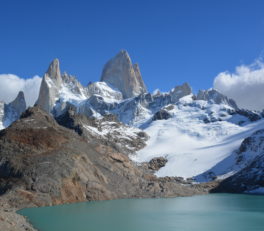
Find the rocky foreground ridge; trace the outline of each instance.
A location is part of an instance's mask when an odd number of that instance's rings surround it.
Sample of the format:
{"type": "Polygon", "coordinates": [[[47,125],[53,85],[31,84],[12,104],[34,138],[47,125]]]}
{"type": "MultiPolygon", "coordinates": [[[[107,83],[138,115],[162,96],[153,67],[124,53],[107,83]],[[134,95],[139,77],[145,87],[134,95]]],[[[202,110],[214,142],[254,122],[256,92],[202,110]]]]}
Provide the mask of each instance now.
{"type": "MultiPolygon", "coordinates": [[[[179,184],[176,178],[158,178],[153,175],[142,167],[137,166],[130,160],[122,147],[126,145],[126,141],[120,141],[120,147],[116,147],[117,140],[113,141],[102,140],[101,137],[97,137],[86,128],[88,123],[95,125],[96,121],[85,118],[85,122],[80,119],[73,122],[80,128],[76,130],[72,126],[71,129],[61,126],[48,114],[37,107],[32,107],[22,114],[21,119],[15,122],[8,128],[0,132],[1,168],[0,166],[1,180],[1,197],[10,196],[9,203],[15,207],[28,206],[40,206],[90,200],[99,200],[136,197],[162,197],[190,195],[205,191],[201,188],[187,184],[179,184]],[[16,195],[12,199],[12,194],[16,195]]],[[[134,143],[144,142],[144,137],[141,133],[134,137],[134,143]]],[[[64,120],[65,125],[70,124],[64,120]]]]}
{"type": "Polygon", "coordinates": [[[0,211],[3,221],[0,225],[10,231],[8,224],[15,226],[17,230],[31,230],[30,226],[24,222],[22,217],[18,224],[11,221],[18,215],[14,214],[15,209],[37,206],[46,206],[84,201],[99,200],[105,200],[123,198],[164,197],[187,196],[205,193],[213,186],[209,185],[193,185],[188,182],[173,177],[159,178],[153,175],[153,170],[146,165],[139,167],[128,158],[127,149],[132,142],[134,147],[139,148],[145,144],[146,135],[143,131],[134,130],[129,132],[130,140],[119,139],[118,126],[122,131],[125,125],[115,121],[116,133],[112,133],[112,140],[103,137],[94,132],[101,129],[102,124],[113,123],[113,118],[105,118],[101,121],[76,115],[71,111],[56,119],[64,126],[59,125],[52,116],[37,107],[33,107],[24,112],[19,120],[0,132],[0,203],[2,207],[0,211]]]}

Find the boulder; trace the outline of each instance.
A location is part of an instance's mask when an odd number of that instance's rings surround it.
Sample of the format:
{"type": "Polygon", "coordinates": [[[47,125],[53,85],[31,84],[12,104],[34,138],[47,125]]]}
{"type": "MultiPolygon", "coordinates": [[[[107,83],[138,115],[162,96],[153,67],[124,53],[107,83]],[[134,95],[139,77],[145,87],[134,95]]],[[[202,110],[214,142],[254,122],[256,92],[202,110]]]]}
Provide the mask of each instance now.
{"type": "Polygon", "coordinates": [[[161,109],[161,110],[155,113],[152,119],[153,121],[158,120],[166,120],[172,117],[172,116],[167,110],[161,109]]]}
{"type": "Polygon", "coordinates": [[[166,158],[162,157],[156,157],[158,158],[154,158],[149,161],[148,166],[149,169],[154,170],[156,171],[165,166],[168,160],[166,158]]]}

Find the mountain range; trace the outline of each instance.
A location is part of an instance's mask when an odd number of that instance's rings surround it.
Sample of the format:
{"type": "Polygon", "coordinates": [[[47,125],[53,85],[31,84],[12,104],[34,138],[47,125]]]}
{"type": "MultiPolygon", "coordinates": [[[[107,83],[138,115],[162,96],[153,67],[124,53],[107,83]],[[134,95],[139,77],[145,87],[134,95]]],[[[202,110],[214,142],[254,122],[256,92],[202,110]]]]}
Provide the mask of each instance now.
{"type": "Polygon", "coordinates": [[[123,50],[105,64],[100,81],[83,86],[73,75],[61,73],[59,60],[54,58],[43,77],[38,98],[34,107],[27,108],[23,92],[19,92],[18,96],[9,104],[0,101],[0,161],[0,193],[10,205],[17,207],[48,205],[79,201],[137,197],[164,197],[214,192],[264,193],[264,184],[262,180],[264,173],[263,159],[264,155],[264,112],[251,111],[239,107],[234,100],[227,97],[215,89],[201,90],[195,95],[188,83],[176,86],[168,92],[157,91],[149,93],[142,77],[138,64],[133,64],[127,52],[123,50]]]}

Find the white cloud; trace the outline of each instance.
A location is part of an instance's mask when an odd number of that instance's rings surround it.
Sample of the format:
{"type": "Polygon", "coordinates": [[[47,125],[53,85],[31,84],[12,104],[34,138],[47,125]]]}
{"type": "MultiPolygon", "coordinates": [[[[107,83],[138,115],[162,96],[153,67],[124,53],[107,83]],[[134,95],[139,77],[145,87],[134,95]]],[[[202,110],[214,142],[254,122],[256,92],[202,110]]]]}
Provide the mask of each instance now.
{"type": "Polygon", "coordinates": [[[33,77],[28,79],[24,79],[12,74],[0,74],[0,100],[5,102],[6,103],[13,101],[16,97],[19,91],[23,91],[25,95],[27,106],[33,106],[36,101],[38,97],[41,82],[41,78],[39,76],[35,76],[33,77]]]}
{"type": "Polygon", "coordinates": [[[220,73],[214,80],[214,88],[218,90],[230,98],[234,99],[237,103],[239,107],[252,110],[264,110],[264,63],[260,61],[257,61],[251,65],[245,66],[247,65],[242,65],[237,67],[235,73],[225,72],[220,73]]]}

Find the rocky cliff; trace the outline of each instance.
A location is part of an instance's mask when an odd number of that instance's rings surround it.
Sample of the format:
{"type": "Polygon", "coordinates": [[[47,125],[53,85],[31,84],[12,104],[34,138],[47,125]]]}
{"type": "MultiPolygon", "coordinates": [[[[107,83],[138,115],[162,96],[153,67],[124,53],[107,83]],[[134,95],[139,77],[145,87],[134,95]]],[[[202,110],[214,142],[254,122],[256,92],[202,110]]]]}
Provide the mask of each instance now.
{"type": "Polygon", "coordinates": [[[55,104],[55,103],[59,96],[59,91],[61,87],[62,82],[59,64],[59,60],[58,59],[54,59],[51,63],[48,69],[44,75],[42,81],[41,85],[38,99],[36,103],[38,106],[47,112],[51,113],[55,104]]]}
{"type": "Polygon", "coordinates": [[[106,63],[104,67],[102,72],[101,81],[108,83],[115,88],[122,92],[124,98],[130,98],[138,95],[147,92],[146,88],[141,75],[138,64],[133,65],[131,60],[127,52],[127,51],[122,50],[113,58],[106,63]]]}

